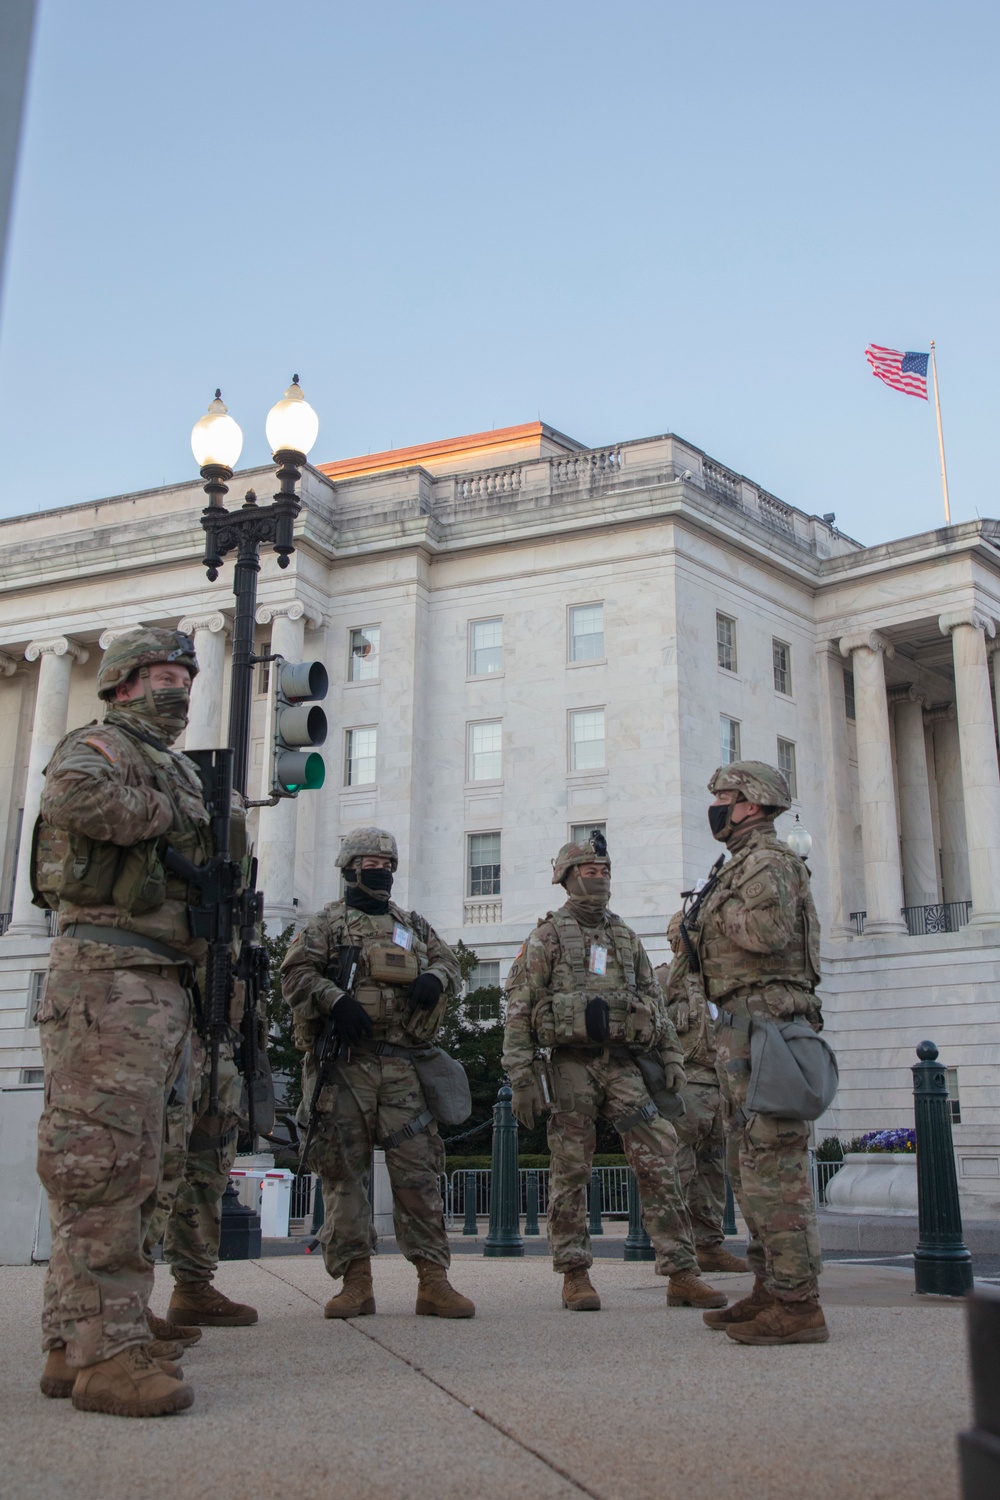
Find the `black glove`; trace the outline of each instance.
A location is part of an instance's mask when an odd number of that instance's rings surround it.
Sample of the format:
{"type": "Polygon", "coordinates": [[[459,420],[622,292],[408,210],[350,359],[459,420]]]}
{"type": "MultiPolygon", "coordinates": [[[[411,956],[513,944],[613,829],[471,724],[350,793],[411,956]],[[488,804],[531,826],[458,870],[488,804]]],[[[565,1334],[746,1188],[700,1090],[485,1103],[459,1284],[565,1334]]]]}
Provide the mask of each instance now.
{"type": "Polygon", "coordinates": [[[444,989],[442,981],[435,975],[429,972],[420,974],[413,983],[409,992],[409,998],[412,1004],[421,1009],[428,1012],[434,1009],[444,989]]]}
{"type": "Polygon", "coordinates": [[[346,993],[336,1003],[333,1010],[333,1021],[336,1032],[348,1047],[356,1046],[373,1036],[373,1021],[358,1000],[346,993]]]}
{"type": "Polygon", "coordinates": [[[610,1036],[610,1013],[607,1001],[599,996],[594,996],[587,1003],[585,1013],[585,1022],[587,1035],[592,1041],[600,1043],[606,1042],[610,1036]]]}

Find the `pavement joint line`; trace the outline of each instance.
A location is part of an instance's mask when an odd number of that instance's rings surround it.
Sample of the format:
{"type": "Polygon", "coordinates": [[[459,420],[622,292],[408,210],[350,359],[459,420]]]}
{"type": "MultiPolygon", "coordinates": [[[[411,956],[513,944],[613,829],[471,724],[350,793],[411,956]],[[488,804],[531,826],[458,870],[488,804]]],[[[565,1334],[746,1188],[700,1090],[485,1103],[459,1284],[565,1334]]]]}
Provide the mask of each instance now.
{"type": "MultiPolygon", "coordinates": [[[[538,1461],[591,1500],[610,1500],[603,1493],[591,1488],[566,1469],[511,1431],[495,1418],[473,1406],[420,1365],[387,1344],[362,1324],[361,1319],[344,1319],[351,1331],[365,1338],[399,1361],[458,1405],[538,1461]]],[[[320,1307],[324,1305],[322,1301],[260,1262],[261,1268],[320,1307]]]]}

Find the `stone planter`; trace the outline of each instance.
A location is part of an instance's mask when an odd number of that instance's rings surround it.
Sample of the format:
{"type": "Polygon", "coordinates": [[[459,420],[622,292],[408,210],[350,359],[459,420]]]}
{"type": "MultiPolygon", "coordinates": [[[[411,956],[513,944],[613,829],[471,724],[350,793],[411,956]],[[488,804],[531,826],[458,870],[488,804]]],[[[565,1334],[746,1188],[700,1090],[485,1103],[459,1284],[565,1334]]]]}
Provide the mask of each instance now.
{"type": "Polygon", "coordinates": [[[916,1153],[870,1153],[847,1153],[842,1167],[829,1181],[825,1194],[825,1205],[828,1210],[848,1214],[874,1214],[886,1216],[914,1216],[918,1212],[916,1153]]]}

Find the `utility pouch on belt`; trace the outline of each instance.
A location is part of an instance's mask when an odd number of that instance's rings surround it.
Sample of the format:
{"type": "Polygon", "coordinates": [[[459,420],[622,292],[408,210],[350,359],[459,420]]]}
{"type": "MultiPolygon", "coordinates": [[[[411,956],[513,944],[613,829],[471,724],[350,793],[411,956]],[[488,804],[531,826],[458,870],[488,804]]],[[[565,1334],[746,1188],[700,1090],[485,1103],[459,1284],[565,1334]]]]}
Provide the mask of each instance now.
{"type": "Polygon", "coordinates": [[[751,1074],[745,1106],[745,1112],[809,1121],[817,1119],[828,1108],[836,1094],[839,1083],[839,1072],[836,1057],[828,1042],[803,1020],[775,1021],[753,1017],[750,1026],[751,1074]]]}
{"type": "Polygon", "coordinates": [[[678,1094],[669,1092],[666,1087],[666,1077],[664,1064],[657,1054],[650,1052],[636,1055],[634,1059],[650,1096],[662,1117],[672,1121],[686,1114],[684,1099],[678,1094]]]}
{"type": "Polygon", "coordinates": [[[532,1060],[531,1069],[535,1082],[539,1103],[539,1113],[549,1112],[556,1107],[555,1087],[549,1067],[548,1059],[542,1056],[537,1056],[532,1060]]]}
{"type": "Polygon", "coordinates": [[[457,1125],[468,1119],[472,1111],[472,1100],[468,1081],[463,1065],[437,1046],[411,1050],[409,1055],[417,1074],[429,1110],[438,1124],[457,1125]]]}
{"type": "Polygon", "coordinates": [[[403,985],[411,984],[418,977],[419,967],[417,955],[389,941],[377,941],[370,944],[366,950],[368,977],[377,983],[403,985]]]}

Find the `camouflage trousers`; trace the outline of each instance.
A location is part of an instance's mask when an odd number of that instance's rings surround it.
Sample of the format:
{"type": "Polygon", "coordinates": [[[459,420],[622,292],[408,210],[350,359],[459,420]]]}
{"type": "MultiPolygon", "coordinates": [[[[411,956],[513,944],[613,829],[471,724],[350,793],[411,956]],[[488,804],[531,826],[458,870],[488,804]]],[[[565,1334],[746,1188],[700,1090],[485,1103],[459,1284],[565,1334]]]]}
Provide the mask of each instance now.
{"type": "MultiPolygon", "coordinates": [[[[352,1261],[370,1256],[377,1244],[369,1195],[373,1148],[425,1111],[426,1103],[413,1064],[404,1058],[376,1056],[355,1051],[349,1064],[336,1066],[332,1082],[319,1097],[321,1119],[309,1162],[322,1181],[325,1220],[319,1236],[326,1267],[331,1277],[341,1277],[352,1261]]],[[[424,1258],[446,1267],[450,1264],[450,1249],[444,1224],[444,1207],[438,1179],[444,1170],[444,1150],[434,1122],[414,1136],[386,1149],[385,1158],[391,1184],[395,1235],[406,1259],[424,1258]]],[[[306,1102],[312,1095],[311,1060],[304,1071],[303,1095],[306,1102]]]]}
{"type": "Polygon", "coordinates": [[[175,1280],[186,1284],[210,1282],[217,1266],[221,1224],[221,1201],[237,1151],[242,1084],[231,1046],[221,1048],[219,1063],[219,1116],[209,1115],[209,1053],[197,1032],[192,1039],[192,1062],[188,1088],[176,1087],[167,1108],[167,1126],[162,1175],[155,1210],[147,1236],[148,1251],[162,1240],[164,1257],[175,1280]]]}
{"type": "Polygon", "coordinates": [[[143,1245],[154,1208],[163,1159],[167,1101],[189,1052],[192,1004],[173,967],[86,970],[69,967],[80,944],[66,938],[53,947],[71,949],[52,963],[39,1018],[45,1077],[45,1103],[38,1132],[38,1174],[48,1194],[53,1247],[45,1285],[42,1325],[44,1349],[65,1345],[71,1366],[90,1365],[150,1339],[145,1313],[153,1282],[153,1264],[143,1245]]]}
{"type": "Polygon", "coordinates": [[[725,1209],[725,1137],[722,1114],[722,1097],[714,1071],[711,1082],[694,1074],[680,1092],[685,1105],[685,1114],[673,1122],[679,1143],[676,1166],[691,1222],[695,1244],[700,1249],[715,1247],[723,1242],[722,1222],[725,1209]]]}
{"type": "MultiPolygon", "coordinates": [[[[556,1272],[592,1265],[591,1243],[587,1227],[586,1191],[589,1186],[599,1115],[613,1123],[624,1122],[651,1101],[636,1064],[626,1056],[610,1056],[607,1048],[600,1051],[557,1047],[550,1059],[556,1106],[548,1122],[547,1135],[551,1155],[549,1184],[548,1239],[556,1272]]],[[[656,1271],[664,1275],[695,1268],[696,1262],[690,1222],[676,1170],[678,1143],[673,1126],[657,1114],[650,1120],[622,1131],[623,1151],[637,1179],[645,1226],[656,1250],[656,1271]]]]}
{"type": "MultiPolygon", "coordinates": [[[[719,1025],[715,1036],[723,1091],[729,1178],[751,1237],[747,1257],[751,1267],[774,1296],[787,1301],[810,1301],[818,1297],[818,1277],[822,1268],[818,1231],[808,1165],[809,1124],[797,1120],[744,1112],[750,1076],[750,1040],[747,1032],[728,1025],[719,1025]]],[[[741,996],[725,1006],[738,1019],[749,1018],[747,999],[741,996]]],[[[766,1009],[751,996],[751,1006],[767,1015],[766,1009]]]]}

